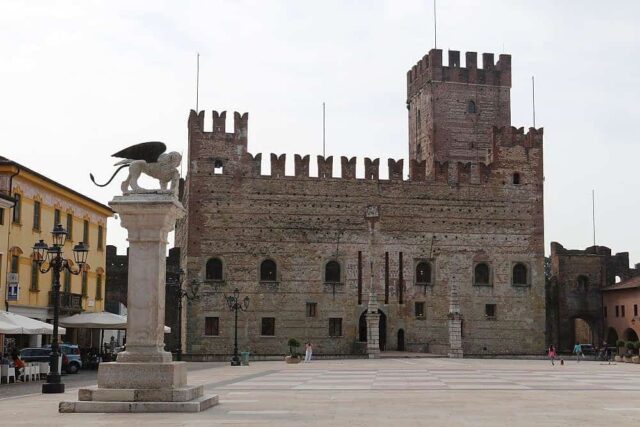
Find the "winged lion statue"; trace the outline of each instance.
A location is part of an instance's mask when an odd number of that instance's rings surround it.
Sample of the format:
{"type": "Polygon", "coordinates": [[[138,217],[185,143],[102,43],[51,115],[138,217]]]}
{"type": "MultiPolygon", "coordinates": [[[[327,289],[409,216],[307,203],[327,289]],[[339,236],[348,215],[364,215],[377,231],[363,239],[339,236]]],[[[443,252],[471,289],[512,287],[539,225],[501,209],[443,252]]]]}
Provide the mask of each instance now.
{"type": "Polygon", "coordinates": [[[98,184],[95,180],[93,174],[89,175],[94,184],[100,187],[104,187],[111,183],[111,182],[122,168],[129,168],[129,173],[126,179],[121,183],[121,189],[123,193],[129,192],[129,187],[133,193],[149,191],[138,185],[138,179],[142,173],[159,180],[160,184],[160,189],[167,190],[167,186],[170,185],[169,189],[176,194],[178,190],[178,183],[180,178],[180,174],[177,168],[180,165],[182,158],[181,154],[175,151],[166,153],[166,144],[156,141],[151,141],[134,145],[124,149],[111,156],[124,159],[114,164],[114,166],[119,166],[108,181],[103,184],[98,184]]]}

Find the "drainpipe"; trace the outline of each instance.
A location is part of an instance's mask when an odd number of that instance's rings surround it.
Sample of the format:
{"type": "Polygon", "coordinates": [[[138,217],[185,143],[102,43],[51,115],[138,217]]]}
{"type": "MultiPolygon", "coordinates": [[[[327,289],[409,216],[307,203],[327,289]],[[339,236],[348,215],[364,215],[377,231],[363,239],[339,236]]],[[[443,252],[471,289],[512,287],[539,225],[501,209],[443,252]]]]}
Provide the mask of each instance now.
{"type": "MultiPolygon", "coordinates": [[[[19,174],[21,170],[20,165],[16,164],[17,170],[15,173],[10,176],[9,181],[9,196],[12,197],[12,188],[13,178],[19,174]]],[[[9,249],[10,240],[10,236],[13,223],[13,210],[12,215],[10,221],[11,221],[8,227],[7,242],[7,249],[9,249]]],[[[8,272],[10,267],[10,257],[7,255],[5,272],[8,272]]],[[[7,292],[5,289],[5,311],[9,312],[9,302],[6,298],[7,292]]],[[[15,202],[14,205],[12,209],[15,209],[15,202]]]]}

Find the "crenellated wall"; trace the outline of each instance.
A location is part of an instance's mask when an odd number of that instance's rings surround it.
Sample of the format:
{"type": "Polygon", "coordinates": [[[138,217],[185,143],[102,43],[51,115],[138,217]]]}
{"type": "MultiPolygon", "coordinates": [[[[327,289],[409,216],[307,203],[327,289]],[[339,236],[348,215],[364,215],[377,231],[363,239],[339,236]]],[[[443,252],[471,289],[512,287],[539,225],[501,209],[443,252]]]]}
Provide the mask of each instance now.
{"type": "Polygon", "coordinates": [[[452,348],[451,336],[458,334],[465,354],[538,354],[545,346],[543,178],[543,129],[513,129],[510,122],[511,57],[503,54],[495,65],[492,54],[483,54],[483,68],[478,68],[475,53],[467,53],[467,67],[461,68],[459,52],[449,51],[449,66],[443,66],[441,50],[433,50],[408,73],[409,159],[386,159],[387,178],[381,179],[381,158],[372,158],[296,155],[292,157],[282,153],[269,153],[269,172],[262,170],[263,154],[251,154],[247,143],[248,114],[234,113],[234,133],[225,132],[226,113],[214,112],[212,132],[204,131],[205,113],[191,111],[189,118],[189,170],[182,199],[189,214],[177,223],[176,240],[183,246],[183,265],[189,278],[204,277],[209,258],[222,260],[224,280],[201,287],[202,298],[188,306],[186,352],[195,355],[223,355],[232,352],[233,317],[224,307],[223,295],[237,288],[250,298],[250,309],[239,318],[239,348],[260,355],[284,354],[288,338],[314,342],[319,354],[348,354],[364,352],[362,317],[372,285],[376,290],[385,330],[383,343],[389,351],[401,347],[400,336],[405,336],[404,349],[447,354],[452,348]],[[278,266],[276,282],[260,281],[260,263],[268,258],[278,266]],[[334,259],[341,266],[340,283],[324,282],[324,265],[334,259]],[[429,262],[433,272],[428,286],[416,282],[416,269],[419,262],[429,262]],[[474,268],[480,261],[489,264],[490,278],[487,284],[475,283],[474,268]],[[219,318],[219,335],[207,336],[203,333],[207,317],[219,318]],[[261,335],[261,319],[275,317],[275,336],[261,335]],[[512,272],[516,263],[526,266],[526,283],[514,283],[512,272]],[[329,319],[342,319],[341,336],[329,336],[329,319]],[[308,316],[306,304],[316,303],[316,316],[308,316]],[[460,319],[459,328],[450,330],[451,316],[460,319]],[[487,304],[496,306],[496,317],[487,316],[487,304]],[[424,304],[425,316],[416,316],[416,304],[424,304]],[[473,100],[476,110],[467,113],[468,101],[473,100]],[[312,174],[310,165],[315,160],[318,173],[312,174]],[[339,163],[334,176],[334,160],[339,163]]]}

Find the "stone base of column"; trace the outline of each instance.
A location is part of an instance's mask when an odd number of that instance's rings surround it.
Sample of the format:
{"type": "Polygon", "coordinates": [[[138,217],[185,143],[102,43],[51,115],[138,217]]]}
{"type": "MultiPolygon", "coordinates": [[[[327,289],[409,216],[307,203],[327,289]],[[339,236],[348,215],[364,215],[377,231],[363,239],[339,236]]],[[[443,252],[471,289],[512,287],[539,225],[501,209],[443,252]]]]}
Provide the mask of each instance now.
{"type": "Polygon", "coordinates": [[[154,363],[131,363],[113,362],[104,363],[99,366],[97,387],[80,389],[77,402],[61,402],[59,406],[59,413],[110,413],[133,412],[200,412],[218,404],[218,395],[204,395],[203,386],[187,386],[186,362],[154,363]]]}

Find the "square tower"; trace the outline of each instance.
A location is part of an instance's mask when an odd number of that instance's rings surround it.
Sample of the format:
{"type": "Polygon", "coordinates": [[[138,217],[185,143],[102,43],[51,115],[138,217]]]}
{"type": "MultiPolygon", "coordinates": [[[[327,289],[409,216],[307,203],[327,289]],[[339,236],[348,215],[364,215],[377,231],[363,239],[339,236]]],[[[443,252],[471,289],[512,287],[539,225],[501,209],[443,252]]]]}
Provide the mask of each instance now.
{"type": "Polygon", "coordinates": [[[460,67],[460,51],[448,51],[449,66],[443,66],[441,49],[431,49],[407,74],[407,104],[409,119],[409,158],[421,162],[426,160],[426,173],[428,177],[433,173],[435,162],[455,161],[485,163],[488,151],[491,146],[491,134],[493,126],[501,127],[510,125],[511,56],[504,54],[499,55],[499,60],[494,65],[494,55],[490,53],[482,54],[483,68],[477,67],[477,52],[466,52],[466,67],[460,67]]]}

